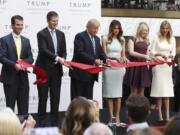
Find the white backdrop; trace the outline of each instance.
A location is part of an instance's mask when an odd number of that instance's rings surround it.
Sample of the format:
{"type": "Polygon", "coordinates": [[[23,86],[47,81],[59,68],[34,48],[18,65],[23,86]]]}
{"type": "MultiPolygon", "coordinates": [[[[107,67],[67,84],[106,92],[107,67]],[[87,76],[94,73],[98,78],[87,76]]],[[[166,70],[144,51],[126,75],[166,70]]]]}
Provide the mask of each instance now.
{"type": "MultiPolygon", "coordinates": [[[[73,42],[75,34],[81,31],[85,30],[86,25],[87,21],[91,18],[95,18],[100,19],[101,7],[100,0],[0,0],[0,19],[1,17],[0,26],[0,36],[3,36],[11,32],[10,23],[10,19],[13,15],[18,14],[22,15],[24,18],[25,27],[22,34],[29,38],[31,43],[34,58],[35,60],[38,52],[37,45],[37,40],[36,35],[38,31],[47,26],[46,17],[47,12],[52,10],[56,11],[59,15],[59,22],[58,29],[59,29],[65,32],[66,39],[67,45],[68,60],[71,60],[73,48],[73,42]]],[[[68,105],[70,101],[70,89],[69,85],[70,83],[68,75],[68,69],[64,67],[64,75],[62,81],[61,95],[60,102],[60,111],[66,110],[68,105]]],[[[37,93],[37,89],[33,82],[35,81],[35,77],[34,73],[29,75],[30,81],[30,97],[29,112],[33,113],[38,111],[37,110],[38,98],[37,93]]],[[[98,84],[96,82],[94,98],[95,99],[101,102],[102,97],[101,90],[101,80],[98,84]]],[[[3,89],[0,83],[0,108],[5,107],[5,101],[3,89]]],[[[48,102],[48,112],[49,110],[49,100],[48,102]]]]}

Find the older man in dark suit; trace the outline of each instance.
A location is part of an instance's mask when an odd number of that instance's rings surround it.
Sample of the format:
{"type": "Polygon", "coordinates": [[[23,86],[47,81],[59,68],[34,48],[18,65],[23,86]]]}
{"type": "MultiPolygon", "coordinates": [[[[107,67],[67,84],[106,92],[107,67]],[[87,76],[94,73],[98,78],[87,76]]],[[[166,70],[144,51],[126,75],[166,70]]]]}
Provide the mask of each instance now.
{"type": "Polygon", "coordinates": [[[66,51],[66,47],[65,34],[61,31],[56,29],[56,28],[58,24],[58,15],[55,11],[50,11],[47,15],[47,20],[48,26],[42,30],[38,32],[37,36],[38,42],[39,53],[36,61],[36,65],[40,67],[46,71],[48,78],[48,82],[42,85],[39,85],[38,88],[39,101],[38,110],[38,115],[40,123],[40,124],[44,122],[46,113],[46,105],[48,96],[48,92],[50,92],[50,96],[51,122],[52,126],[57,126],[59,102],[60,100],[60,94],[61,80],[63,73],[62,66],[64,63],[67,54],[66,51]]]}
{"type": "MultiPolygon", "coordinates": [[[[83,31],[84,32],[79,33],[75,36],[74,45],[74,53],[72,61],[86,64],[95,65],[100,65],[103,63],[105,63],[107,58],[101,47],[100,42],[100,40],[96,35],[98,31],[100,24],[96,19],[92,19],[88,21],[87,26],[87,30],[83,31]]],[[[69,72],[71,79],[71,100],[78,96],[82,96],[88,98],[88,99],[92,99],[93,97],[93,88],[95,80],[97,81],[98,79],[98,74],[91,74],[81,70],[75,68],[69,72]]]]}
{"type": "Polygon", "coordinates": [[[19,64],[17,64],[17,61],[21,59],[26,61],[29,63],[33,63],[33,57],[31,52],[31,48],[29,40],[25,37],[21,35],[21,33],[23,29],[23,19],[20,15],[16,15],[11,18],[11,25],[13,32],[1,38],[0,53],[1,53],[0,57],[0,61],[3,65],[1,73],[1,81],[3,84],[4,91],[6,99],[6,105],[14,110],[16,100],[17,100],[18,114],[22,115],[26,115],[28,112],[29,92],[29,83],[28,76],[26,68],[25,68],[19,64]]]}

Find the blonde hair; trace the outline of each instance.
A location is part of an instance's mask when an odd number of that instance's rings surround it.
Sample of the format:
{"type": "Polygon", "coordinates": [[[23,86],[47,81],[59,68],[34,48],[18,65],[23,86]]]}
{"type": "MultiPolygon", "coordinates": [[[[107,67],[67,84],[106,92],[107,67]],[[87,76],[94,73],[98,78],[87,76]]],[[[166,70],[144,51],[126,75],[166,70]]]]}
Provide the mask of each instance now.
{"type": "Polygon", "coordinates": [[[96,110],[93,104],[85,98],[81,97],[78,97],[73,100],[69,106],[67,111],[66,112],[65,117],[63,121],[62,128],[61,130],[63,135],[82,135],[85,129],[89,127],[92,123],[100,121],[99,120],[97,117],[96,110]]]}
{"type": "Polygon", "coordinates": [[[9,108],[6,108],[0,111],[0,135],[21,135],[22,133],[22,127],[20,122],[18,118],[14,112],[9,108]]]}
{"type": "Polygon", "coordinates": [[[173,34],[171,26],[169,22],[165,20],[165,21],[162,22],[160,26],[160,29],[158,35],[160,42],[164,39],[163,32],[162,31],[163,27],[167,25],[169,29],[169,31],[166,37],[166,38],[169,44],[170,43],[171,43],[172,34],[173,34]]]}
{"type": "Polygon", "coordinates": [[[90,19],[87,23],[86,28],[87,26],[87,28],[91,26],[95,26],[99,27],[100,26],[100,22],[96,19],[90,19]]]}
{"type": "MultiPolygon", "coordinates": [[[[149,35],[149,28],[147,24],[148,23],[142,22],[140,22],[137,28],[136,37],[136,38],[140,38],[142,36],[140,34],[145,27],[148,29],[148,33],[149,35]]],[[[146,43],[150,44],[149,43],[149,39],[148,36],[145,38],[146,43]]]]}

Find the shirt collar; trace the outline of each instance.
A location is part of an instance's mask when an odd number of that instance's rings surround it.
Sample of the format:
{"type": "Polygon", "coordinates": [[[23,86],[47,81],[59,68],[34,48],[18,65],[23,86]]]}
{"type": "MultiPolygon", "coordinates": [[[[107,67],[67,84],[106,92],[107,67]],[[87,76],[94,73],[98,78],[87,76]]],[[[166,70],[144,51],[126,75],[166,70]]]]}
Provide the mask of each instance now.
{"type": "Polygon", "coordinates": [[[142,129],[150,127],[149,126],[147,122],[141,122],[143,123],[138,123],[130,124],[127,129],[127,132],[132,131],[130,130],[142,129]]]}
{"type": "Polygon", "coordinates": [[[22,36],[19,34],[18,36],[16,33],[12,32],[13,37],[14,39],[19,36],[22,36]]]}
{"type": "Polygon", "coordinates": [[[51,33],[52,31],[55,32],[57,30],[53,29],[53,30],[48,27],[47,27],[49,32],[51,33]]]}
{"type": "Polygon", "coordinates": [[[89,34],[90,39],[94,38],[88,31],[87,29],[88,36],[89,34]]]}

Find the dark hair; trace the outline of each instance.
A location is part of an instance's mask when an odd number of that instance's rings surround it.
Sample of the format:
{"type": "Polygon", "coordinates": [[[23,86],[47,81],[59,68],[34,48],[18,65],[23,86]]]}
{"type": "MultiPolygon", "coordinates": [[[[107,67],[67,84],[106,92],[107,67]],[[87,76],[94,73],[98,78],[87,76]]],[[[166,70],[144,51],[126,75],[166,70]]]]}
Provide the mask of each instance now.
{"type": "Polygon", "coordinates": [[[11,20],[11,24],[14,25],[15,25],[15,20],[19,20],[23,21],[23,17],[19,15],[15,15],[13,16],[12,16],[11,20]]]}
{"type": "Polygon", "coordinates": [[[149,105],[149,100],[144,96],[129,96],[126,102],[127,109],[128,111],[128,115],[132,120],[133,122],[138,123],[143,122],[145,121],[149,111],[150,103],[149,105]]]}
{"type": "Polygon", "coordinates": [[[123,41],[121,37],[122,37],[123,32],[121,24],[118,20],[112,20],[112,22],[110,24],[109,29],[108,40],[112,42],[113,34],[113,30],[115,26],[118,26],[119,28],[119,32],[117,36],[117,39],[120,40],[118,41],[122,43],[123,41]]]}
{"type": "Polygon", "coordinates": [[[47,13],[47,21],[50,21],[52,17],[58,17],[58,15],[55,11],[51,11],[47,13]]]}
{"type": "Polygon", "coordinates": [[[178,63],[178,59],[180,59],[180,53],[177,53],[174,59],[174,61],[178,63]]]}
{"type": "Polygon", "coordinates": [[[179,135],[180,131],[180,116],[178,115],[179,116],[174,116],[168,123],[164,131],[164,135],[179,135]]]}

